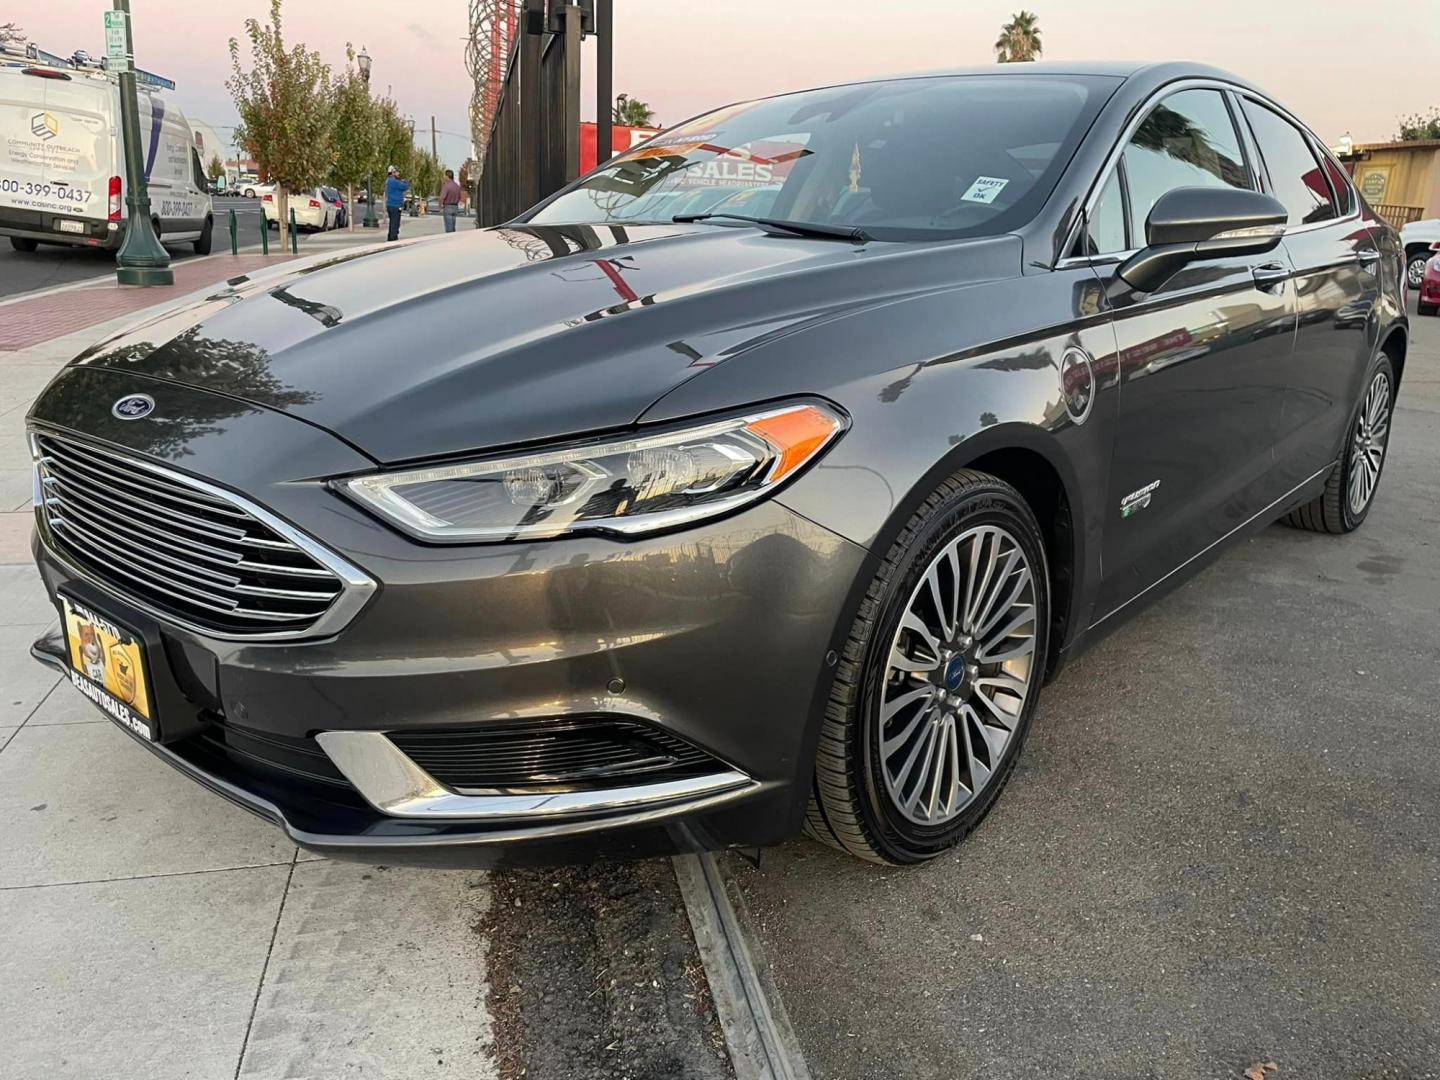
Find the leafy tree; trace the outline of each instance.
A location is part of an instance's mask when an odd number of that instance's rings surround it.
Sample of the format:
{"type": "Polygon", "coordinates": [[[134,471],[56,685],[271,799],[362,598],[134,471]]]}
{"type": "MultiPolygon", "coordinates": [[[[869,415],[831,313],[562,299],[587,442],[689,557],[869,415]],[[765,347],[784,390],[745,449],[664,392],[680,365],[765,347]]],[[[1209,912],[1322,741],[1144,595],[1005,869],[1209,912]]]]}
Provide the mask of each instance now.
{"type": "Polygon", "coordinates": [[[1034,13],[1022,9],[1013,15],[1010,21],[1002,26],[1001,33],[994,46],[998,63],[1035,61],[1042,54],[1042,46],[1038,18],[1034,13]]]}
{"type": "MultiPolygon", "coordinates": [[[[399,114],[393,101],[387,98],[376,100],[376,136],[374,145],[373,172],[382,185],[388,165],[396,165],[402,178],[413,180],[412,174],[417,151],[414,145],[413,126],[399,114]]],[[[383,197],[383,185],[376,196],[383,197]]]]}
{"type": "Polygon", "coordinates": [[[1426,115],[1417,114],[1400,119],[1397,141],[1411,141],[1440,140],[1440,110],[1433,106],[1426,115]]]}
{"type": "Polygon", "coordinates": [[[612,114],[613,123],[626,126],[649,128],[657,126],[652,108],[647,103],[622,93],[617,98],[612,114]]]}
{"type": "Polygon", "coordinates": [[[207,167],[207,175],[212,181],[217,180],[225,175],[225,170],[224,165],[218,153],[212,156],[207,167]]]}
{"type": "Polygon", "coordinates": [[[443,169],[438,159],[427,150],[420,150],[415,153],[411,169],[413,173],[410,177],[413,189],[417,197],[424,198],[438,194],[443,169]]]}
{"type": "MultiPolygon", "coordinates": [[[[379,110],[370,93],[369,85],[352,66],[354,55],[353,47],[347,43],[347,63],[344,75],[335,81],[332,108],[334,156],[329,175],[330,184],[346,190],[348,204],[354,206],[354,189],[356,185],[369,185],[372,175],[383,171],[384,163],[377,163],[377,138],[379,126],[379,110]]],[[[355,231],[354,214],[349,217],[349,229],[355,231]]]]}
{"type": "Polygon", "coordinates": [[[237,38],[228,40],[233,73],[226,82],[241,120],[235,139],[256,161],[262,173],[275,183],[281,243],[287,241],[289,192],[307,190],[322,182],[334,159],[331,72],[319,55],[298,44],[287,50],[282,35],[281,0],[270,0],[270,23],[263,25],[255,18],[245,20],[245,34],[249,38],[252,66],[248,72],[242,69],[237,38]]]}

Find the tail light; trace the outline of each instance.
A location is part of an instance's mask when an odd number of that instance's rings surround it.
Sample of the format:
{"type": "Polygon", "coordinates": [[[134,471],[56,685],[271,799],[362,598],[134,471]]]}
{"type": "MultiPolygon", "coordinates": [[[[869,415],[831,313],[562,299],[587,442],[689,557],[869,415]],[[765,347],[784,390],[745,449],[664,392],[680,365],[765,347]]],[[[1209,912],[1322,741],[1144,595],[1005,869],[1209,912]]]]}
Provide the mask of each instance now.
{"type": "Polygon", "coordinates": [[[266,194],[262,197],[264,202],[273,202],[273,194],[266,194]]]}
{"type": "Polygon", "coordinates": [[[309,199],[309,208],[314,209],[318,209],[322,206],[320,202],[312,198],[313,199],[309,199]]]}
{"type": "Polygon", "coordinates": [[[122,182],[120,176],[111,176],[108,183],[108,220],[112,222],[119,222],[121,215],[121,204],[122,182]]]}

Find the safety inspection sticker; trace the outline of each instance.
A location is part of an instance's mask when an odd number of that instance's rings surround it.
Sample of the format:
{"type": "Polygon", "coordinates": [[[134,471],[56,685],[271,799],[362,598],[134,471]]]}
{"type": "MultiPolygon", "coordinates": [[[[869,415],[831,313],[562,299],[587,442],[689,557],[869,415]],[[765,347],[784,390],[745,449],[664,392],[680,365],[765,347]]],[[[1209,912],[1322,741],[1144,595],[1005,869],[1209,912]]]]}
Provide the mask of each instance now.
{"type": "Polygon", "coordinates": [[[962,201],[968,201],[987,204],[992,203],[1008,183],[1008,179],[979,176],[961,197],[962,201]]]}

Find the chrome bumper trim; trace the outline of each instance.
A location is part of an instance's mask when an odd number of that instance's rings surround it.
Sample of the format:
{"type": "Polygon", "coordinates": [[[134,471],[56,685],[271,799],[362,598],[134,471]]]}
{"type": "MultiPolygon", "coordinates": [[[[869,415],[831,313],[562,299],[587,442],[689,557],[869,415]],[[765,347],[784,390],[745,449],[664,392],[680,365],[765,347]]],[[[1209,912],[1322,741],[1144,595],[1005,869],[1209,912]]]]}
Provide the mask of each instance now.
{"type": "Polygon", "coordinates": [[[405,754],[381,731],[326,731],[314,736],[336,766],[375,809],[390,817],[414,819],[501,820],[543,819],[566,816],[608,814],[711,796],[756,784],[746,774],[730,770],[679,780],[579,792],[496,795],[461,795],[443,786],[405,754]]]}

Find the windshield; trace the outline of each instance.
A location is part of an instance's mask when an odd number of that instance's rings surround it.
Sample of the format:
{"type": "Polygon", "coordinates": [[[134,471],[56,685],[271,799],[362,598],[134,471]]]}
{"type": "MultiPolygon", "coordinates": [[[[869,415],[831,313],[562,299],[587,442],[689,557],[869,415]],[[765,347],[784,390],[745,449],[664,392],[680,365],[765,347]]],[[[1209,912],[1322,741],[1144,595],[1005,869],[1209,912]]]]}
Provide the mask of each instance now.
{"type": "Polygon", "coordinates": [[[526,220],[536,224],[620,224],[669,223],[679,216],[720,213],[858,228],[880,241],[998,234],[1024,224],[1038,211],[1092,120],[1120,80],[1100,76],[978,75],[903,79],[827,88],[733,105],[673,128],[607,163],[549,201],[526,220]]]}

